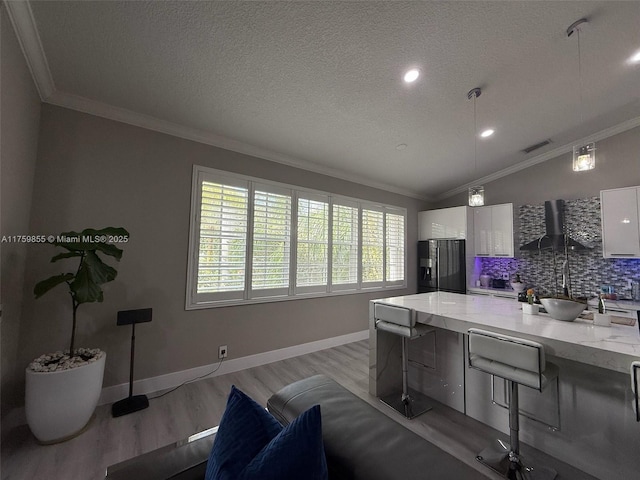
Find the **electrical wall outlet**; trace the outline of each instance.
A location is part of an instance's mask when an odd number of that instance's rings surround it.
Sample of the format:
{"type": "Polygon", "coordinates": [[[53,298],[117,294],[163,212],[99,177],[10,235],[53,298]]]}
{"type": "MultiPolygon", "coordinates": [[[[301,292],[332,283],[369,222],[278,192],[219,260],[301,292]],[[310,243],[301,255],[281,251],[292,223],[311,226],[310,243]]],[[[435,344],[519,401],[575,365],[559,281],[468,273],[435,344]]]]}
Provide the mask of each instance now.
{"type": "Polygon", "coordinates": [[[228,350],[226,345],[223,345],[219,346],[218,358],[221,359],[226,358],[228,354],[228,350]]]}

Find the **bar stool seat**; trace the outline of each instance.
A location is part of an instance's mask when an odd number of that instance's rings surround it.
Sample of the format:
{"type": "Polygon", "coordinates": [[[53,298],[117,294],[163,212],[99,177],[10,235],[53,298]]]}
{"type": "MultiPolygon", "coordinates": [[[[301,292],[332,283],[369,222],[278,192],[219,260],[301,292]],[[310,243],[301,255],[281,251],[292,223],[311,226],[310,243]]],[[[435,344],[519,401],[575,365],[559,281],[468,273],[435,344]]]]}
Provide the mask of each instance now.
{"type": "Polygon", "coordinates": [[[402,392],[392,394],[381,398],[380,400],[409,419],[413,418],[431,409],[434,405],[427,397],[419,392],[409,389],[408,384],[408,341],[422,336],[434,330],[433,327],[416,323],[416,313],[413,309],[376,303],[374,307],[375,328],[401,337],[402,343],[402,392]]]}
{"type": "Polygon", "coordinates": [[[492,374],[499,377],[507,379],[511,378],[516,383],[540,390],[541,391],[545,389],[547,385],[557,379],[559,372],[558,366],[550,362],[546,362],[546,367],[544,371],[540,373],[540,388],[537,387],[538,383],[538,377],[534,372],[504,364],[504,363],[488,359],[483,357],[476,356],[472,361],[474,368],[487,372],[493,372],[492,374]]]}
{"type": "Polygon", "coordinates": [[[468,334],[468,367],[503,378],[507,381],[509,394],[509,414],[510,446],[501,442],[497,445],[486,448],[475,459],[509,479],[518,480],[540,479],[551,480],[558,474],[552,469],[525,464],[520,456],[519,445],[519,420],[518,385],[523,385],[541,391],[551,382],[558,379],[558,366],[545,361],[544,348],[540,343],[479,329],[469,329],[468,334]]]}

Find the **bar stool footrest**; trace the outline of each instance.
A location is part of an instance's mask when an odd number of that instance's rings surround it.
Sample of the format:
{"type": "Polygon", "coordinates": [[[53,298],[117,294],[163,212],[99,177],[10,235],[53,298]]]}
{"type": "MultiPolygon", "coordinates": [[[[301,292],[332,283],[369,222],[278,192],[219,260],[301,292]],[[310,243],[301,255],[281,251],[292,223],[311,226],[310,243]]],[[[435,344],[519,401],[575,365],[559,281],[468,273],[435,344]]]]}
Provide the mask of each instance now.
{"type": "Polygon", "coordinates": [[[510,447],[506,442],[497,441],[495,445],[492,445],[484,449],[476,458],[477,461],[490,468],[500,475],[511,480],[552,480],[556,478],[557,472],[550,468],[533,465],[529,462],[523,462],[521,454],[517,463],[517,468],[512,468],[512,462],[509,457],[510,447]]]}
{"type": "Polygon", "coordinates": [[[381,402],[392,408],[410,420],[432,409],[433,407],[433,401],[421,393],[411,389],[408,389],[408,397],[403,401],[404,396],[402,392],[399,392],[380,398],[381,402]]]}

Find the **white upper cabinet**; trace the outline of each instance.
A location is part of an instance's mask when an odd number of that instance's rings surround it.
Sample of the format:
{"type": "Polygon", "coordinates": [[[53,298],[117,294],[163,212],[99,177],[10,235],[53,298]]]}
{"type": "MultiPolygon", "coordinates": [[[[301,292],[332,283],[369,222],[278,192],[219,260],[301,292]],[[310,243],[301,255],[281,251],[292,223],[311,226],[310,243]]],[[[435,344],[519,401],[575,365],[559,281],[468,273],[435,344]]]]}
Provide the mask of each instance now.
{"type": "Polygon", "coordinates": [[[474,243],[476,256],[503,257],[514,257],[513,226],[513,205],[509,203],[474,208],[474,243]]]}
{"type": "Polygon", "coordinates": [[[474,207],[474,232],[475,254],[478,256],[491,256],[492,234],[492,207],[474,207]]]}
{"type": "Polygon", "coordinates": [[[418,216],[419,226],[419,240],[423,240],[443,238],[469,239],[472,232],[473,226],[472,222],[473,218],[469,211],[469,207],[461,206],[419,212],[418,216]]]}
{"type": "Polygon", "coordinates": [[[601,208],[603,251],[604,258],[631,258],[640,257],[640,229],[639,225],[640,199],[640,186],[601,191],[601,208]]]}
{"type": "Polygon", "coordinates": [[[493,255],[497,256],[514,257],[514,242],[513,219],[513,206],[511,202],[507,204],[503,204],[491,206],[492,212],[493,247],[493,255]]]}

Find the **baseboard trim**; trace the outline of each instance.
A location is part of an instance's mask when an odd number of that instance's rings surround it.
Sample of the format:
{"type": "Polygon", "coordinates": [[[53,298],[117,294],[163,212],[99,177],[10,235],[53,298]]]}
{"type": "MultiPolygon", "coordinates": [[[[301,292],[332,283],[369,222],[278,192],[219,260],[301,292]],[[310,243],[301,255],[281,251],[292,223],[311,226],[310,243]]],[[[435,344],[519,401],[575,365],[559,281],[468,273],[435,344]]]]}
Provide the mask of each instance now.
{"type": "MultiPolygon", "coordinates": [[[[210,378],[302,355],[369,338],[369,330],[358,332],[284,348],[224,361],[218,370],[205,378],[210,378]]],[[[175,387],[187,381],[204,375],[216,369],[218,362],[211,364],[149,378],[134,381],[134,394],[147,394],[175,387]]],[[[99,405],[112,403],[128,396],[129,383],[125,383],[103,388],[99,401],[99,405]]]]}

